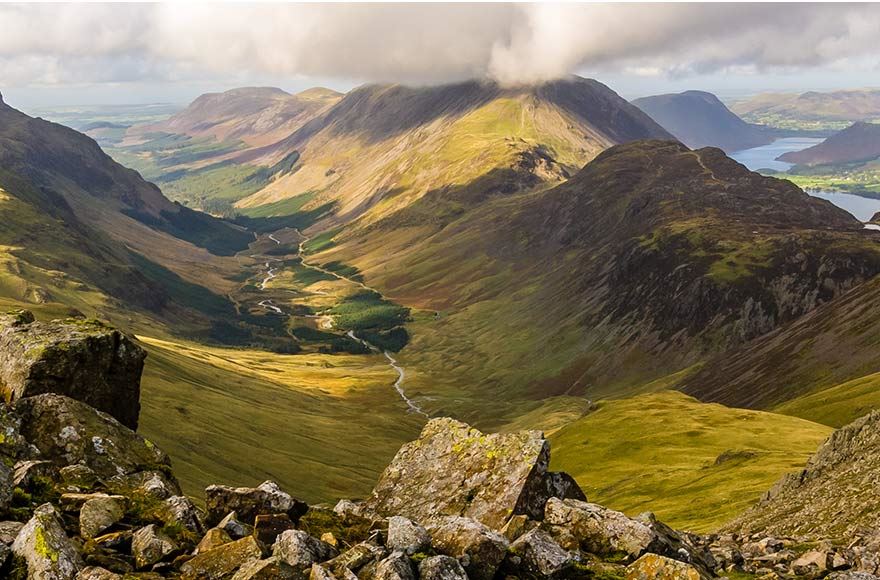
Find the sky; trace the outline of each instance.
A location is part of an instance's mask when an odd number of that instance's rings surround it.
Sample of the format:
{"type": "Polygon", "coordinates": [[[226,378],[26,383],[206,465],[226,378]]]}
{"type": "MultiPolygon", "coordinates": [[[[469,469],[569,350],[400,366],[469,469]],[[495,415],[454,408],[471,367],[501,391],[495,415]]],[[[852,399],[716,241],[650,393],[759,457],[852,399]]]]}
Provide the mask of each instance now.
{"type": "Polygon", "coordinates": [[[8,102],[28,107],[189,101],[201,93],[243,86],[277,86],[293,92],[317,85],[344,91],[369,81],[428,85],[480,77],[510,85],[547,81],[573,73],[600,79],[627,98],[691,89],[710,90],[726,98],[763,92],[880,87],[880,4],[721,4],[717,3],[663,4],[284,4],[129,4],[0,4],[0,88],[8,102]]]}

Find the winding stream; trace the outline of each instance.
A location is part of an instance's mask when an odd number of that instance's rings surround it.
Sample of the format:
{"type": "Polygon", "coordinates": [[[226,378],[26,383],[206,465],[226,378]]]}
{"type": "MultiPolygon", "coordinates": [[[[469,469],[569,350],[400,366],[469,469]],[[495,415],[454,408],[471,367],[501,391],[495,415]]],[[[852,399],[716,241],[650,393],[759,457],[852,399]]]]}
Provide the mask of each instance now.
{"type": "MultiPolygon", "coordinates": [[[[398,375],[393,387],[407,406],[409,413],[418,413],[429,419],[429,416],[420,405],[406,395],[403,385],[405,378],[405,370],[387,350],[383,351],[371,343],[357,336],[351,329],[347,334],[350,338],[362,344],[375,353],[381,352],[398,375]]],[[[360,282],[351,279],[332,271],[305,262],[303,246],[309,239],[304,237],[298,247],[298,253],[303,266],[348,282],[378,293],[375,289],[371,288],[360,282]]],[[[260,286],[260,290],[265,290],[268,282],[277,277],[277,269],[271,268],[271,262],[280,260],[270,260],[265,263],[266,275],[260,286]]],[[[280,315],[284,314],[283,310],[273,303],[272,299],[266,299],[257,304],[269,312],[280,315]]],[[[267,237],[278,245],[283,243],[270,233],[267,237]]],[[[311,318],[324,318],[323,316],[313,315],[307,315],[311,318]]],[[[298,230],[297,234],[302,235],[298,230]]]]}

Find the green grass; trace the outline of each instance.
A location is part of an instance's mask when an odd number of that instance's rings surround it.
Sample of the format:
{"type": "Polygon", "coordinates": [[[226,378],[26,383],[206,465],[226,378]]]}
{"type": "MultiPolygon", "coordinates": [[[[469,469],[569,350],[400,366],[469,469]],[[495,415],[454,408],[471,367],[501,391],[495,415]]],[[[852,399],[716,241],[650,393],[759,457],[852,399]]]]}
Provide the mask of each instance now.
{"type": "Polygon", "coordinates": [[[316,192],[309,192],[276,202],[260,206],[249,208],[244,208],[239,210],[242,215],[253,218],[266,218],[282,216],[289,216],[300,212],[304,206],[315,198],[316,192]]]}
{"type": "Polygon", "coordinates": [[[849,381],[839,385],[806,395],[777,406],[773,411],[781,414],[794,416],[837,428],[841,427],[860,417],[880,408],[880,373],[875,373],[849,381]]]}
{"type": "Polygon", "coordinates": [[[335,244],[332,239],[340,232],[342,228],[336,228],[321,233],[308,241],[303,246],[305,253],[310,254],[315,253],[332,248],[335,244]]]}
{"type": "Polygon", "coordinates": [[[785,473],[799,469],[831,431],[829,427],[801,419],[765,412],[729,408],[715,404],[704,404],[678,392],[664,391],[623,400],[601,402],[598,410],[562,428],[552,436],[552,468],[567,471],[578,480],[590,500],[633,514],[650,510],[672,526],[698,531],[713,530],[752,504],[785,473]],[[725,452],[730,459],[715,463],[725,452]]]}
{"type": "Polygon", "coordinates": [[[410,313],[409,309],[384,299],[377,293],[370,291],[362,291],[345,298],[342,302],[330,309],[329,313],[335,317],[336,325],[340,328],[346,330],[385,329],[398,326],[406,322],[410,313]]]}

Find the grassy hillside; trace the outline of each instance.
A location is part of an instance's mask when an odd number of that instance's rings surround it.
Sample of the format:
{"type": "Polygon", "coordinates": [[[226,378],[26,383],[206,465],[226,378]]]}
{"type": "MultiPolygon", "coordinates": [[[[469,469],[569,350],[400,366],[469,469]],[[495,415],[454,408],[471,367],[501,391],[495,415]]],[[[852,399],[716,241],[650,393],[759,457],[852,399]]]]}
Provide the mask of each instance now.
{"type": "Polygon", "coordinates": [[[565,470],[576,477],[589,499],[633,515],[645,511],[653,511],[662,520],[674,526],[697,531],[712,531],[751,505],[785,473],[799,470],[832,429],[809,421],[770,413],[734,409],[715,404],[704,404],[681,393],[665,391],[624,400],[600,402],[597,410],[557,431],[551,436],[553,469],[565,470]]]}

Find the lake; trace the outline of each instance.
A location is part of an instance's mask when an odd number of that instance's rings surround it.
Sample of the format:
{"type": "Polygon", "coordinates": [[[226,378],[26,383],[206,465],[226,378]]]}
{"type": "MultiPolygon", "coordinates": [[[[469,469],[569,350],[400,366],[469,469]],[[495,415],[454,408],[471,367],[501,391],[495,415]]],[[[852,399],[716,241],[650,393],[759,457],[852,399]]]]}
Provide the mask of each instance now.
{"type": "MultiPolygon", "coordinates": [[[[782,154],[792,151],[800,151],[820,143],[825,139],[817,138],[784,138],[767,145],[731,153],[730,157],[754,171],[762,169],[770,169],[781,172],[786,172],[791,168],[792,164],[775,160],[782,154]]],[[[862,222],[868,221],[875,213],[880,212],[880,200],[863,197],[851,194],[827,191],[814,191],[807,191],[812,196],[827,200],[850,213],[862,222]]]]}

